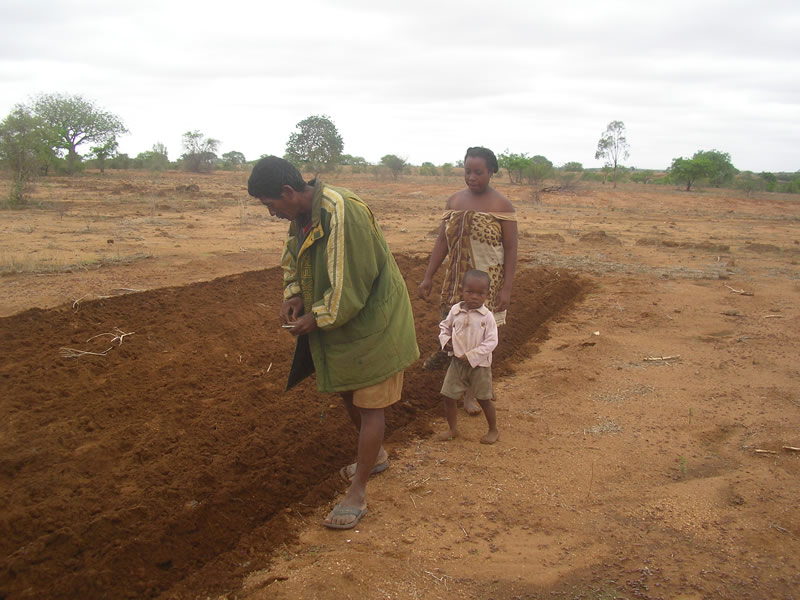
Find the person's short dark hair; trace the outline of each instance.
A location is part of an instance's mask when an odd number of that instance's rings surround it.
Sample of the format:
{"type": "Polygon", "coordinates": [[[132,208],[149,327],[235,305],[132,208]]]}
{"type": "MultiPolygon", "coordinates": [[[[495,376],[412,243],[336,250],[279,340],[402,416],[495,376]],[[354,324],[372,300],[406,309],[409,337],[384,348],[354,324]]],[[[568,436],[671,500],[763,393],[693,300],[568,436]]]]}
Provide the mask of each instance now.
{"type": "Polygon", "coordinates": [[[471,147],[467,149],[464,161],[471,157],[475,157],[484,159],[488,170],[492,173],[496,173],[499,171],[499,167],[497,159],[494,153],[490,149],[483,147],[471,147]]]}
{"type": "Polygon", "coordinates": [[[288,185],[298,192],[305,190],[306,184],[300,172],[287,160],[274,156],[268,156],[259,160],[253,168],[248,181],[248,194],[256,198],[280,198],[283,185],[288,185]]]}
{"type": "Polygon", "coordinates": [[[465,284],[468,278],[480,279],[485,281],[488,290],[491,285],[491,279],[488,273],[484,271],[476,269],[472,269],[467,271],[464,275],[463,282],[465,284]]]}

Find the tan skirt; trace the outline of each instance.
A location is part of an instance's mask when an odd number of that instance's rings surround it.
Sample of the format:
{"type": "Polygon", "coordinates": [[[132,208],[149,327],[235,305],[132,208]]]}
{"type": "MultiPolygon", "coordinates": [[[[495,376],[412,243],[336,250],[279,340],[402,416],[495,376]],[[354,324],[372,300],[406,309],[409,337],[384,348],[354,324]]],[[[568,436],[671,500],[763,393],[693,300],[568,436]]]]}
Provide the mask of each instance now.
{"type": "Polygon", "coordinates": [[[399,371],[385,380],[376,384],[361,389],[353,390],[353,404],[357,407],[371,409],[385,408],[395,403],[400,400],[402,392],[403,380],[403,375],[404,371],[399,371]]]}

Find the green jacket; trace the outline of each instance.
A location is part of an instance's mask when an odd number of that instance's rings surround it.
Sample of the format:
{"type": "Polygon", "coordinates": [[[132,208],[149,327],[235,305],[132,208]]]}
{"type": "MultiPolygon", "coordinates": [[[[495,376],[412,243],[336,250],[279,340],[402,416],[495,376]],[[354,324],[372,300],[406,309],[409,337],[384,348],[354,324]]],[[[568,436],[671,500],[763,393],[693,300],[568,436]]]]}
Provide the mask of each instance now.
{"type": "MultiPolygon", "coordinates": [[[[328,186],[319,182],[315,186],[310,223],[304,236],[297,220],[291,223],[281,262],[284,272],[284,298],[302,295],[306,312],[313,311],[318,327],[308,338],[319,391],[335,392],[359,389],[378,383],[409,366],[419,358],[411,305],[405,282],[369,207],[349,190],[328,186]]],[[[302,342],[298,338],[298,351],[302,342]]]]}

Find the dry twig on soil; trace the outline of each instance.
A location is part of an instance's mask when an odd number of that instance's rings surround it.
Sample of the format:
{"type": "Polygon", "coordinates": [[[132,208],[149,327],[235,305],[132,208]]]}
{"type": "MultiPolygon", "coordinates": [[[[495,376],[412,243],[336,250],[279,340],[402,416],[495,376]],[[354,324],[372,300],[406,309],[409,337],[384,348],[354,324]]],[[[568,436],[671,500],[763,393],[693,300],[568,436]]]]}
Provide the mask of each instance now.
{"type": "Polygon", "coordinates": [[[671,356],[658,356],[660,357],[650,356],[646,357],[642,360],[649,362],[667,361],[676,360],[680,360],[680,355],[673,355],[671,356]]]}
{"type": "Polygon", "coordinates": [[[103,356],[113,348],[113,346],[101,352],[97,352],[85,351],[74,349],[66,347],[62,347],[59,351],[62,357],[71,358],[76,358],[80,356],[87,355],[103,356]]]}
{"type": "Polygon", "coordinates": [[[104,333],[98,334],[87,339],[87,342],[99,337],[104,336],[112,336],[111,343],[117,342],[120,347],[125,336],[132,335],[136,332],[129,332],[127,333],[118,328],[114,328],[115,333],[104,333]]]}
{"type": "Polygon", "coordinates": [[[770,527],[784,534],[791,535],[789,531],[785,528],[780,526],[775,523],[770,523],[770,527]]]}
{"type": "Polygon", "coordinates": [[[102,336],[112,336],[111,343],[113,344],[101,352],[86,351],[65,347],[59,349],[61,356],[68,358],[75,358],[87,355],[100,356],[104,356],[114,347],[113,342],[118,342],[118,345],[122,345],[124,337],[134,334],[136,332],[123,332],[120,328],[115,328],[116,333],[104,333],[98,334],[87,339],[87,343],[92,340],[102,336]]]}
{"type": "Polygon", "coordinates": [[[74,301],[72,305],[73,311],[77,312],[79,308],[81,302],[85,297],[86,296],[82,296],[74,301]]]}
{"type": "Polygon", "coordinates": [[[743,289],[739,290],[727,285],[724,286],[727,288],[733,293],[746,296],[754,296],[753,292],[748,292],[743,289]]]}

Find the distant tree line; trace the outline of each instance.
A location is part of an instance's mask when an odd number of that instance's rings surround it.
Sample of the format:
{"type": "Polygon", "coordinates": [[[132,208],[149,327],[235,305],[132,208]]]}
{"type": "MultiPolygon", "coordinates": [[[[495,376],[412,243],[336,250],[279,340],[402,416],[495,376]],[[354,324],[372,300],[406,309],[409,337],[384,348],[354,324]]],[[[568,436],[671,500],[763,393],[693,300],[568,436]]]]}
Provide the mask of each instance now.
{"type": "MultiPolygon", "coordinates": [[[[0,164],[10,175],[11,185],[7,205],[23,204],[30,183],[35,177],[51,174],[75,174],[87,166],[99,169],[142,169],[156,171],[179,169],[200,173],[221,169],[230,170],[245,169],[249,163],[242,153],[234,150],[218,155],[221,142],[194,129],[182,135],[183,154],[176,160],[170,160],[166,147],[161,141],[134,157],[118,152],[118,137],[128,132],[121,118],[79,95],[41,94],[27,103],[17,105],[0,124],[0,164]]],[[[499,166],[511,184],[532,186],[536,191],[572,185],[579,181],[618,182],[681,185],[687,192],[702,186],[731,186],[749,193],[756,191],[800,193],[800,173],[739,172],[733,165],[729,154],[718,150],[699,150],[691,157],[676,157],[665,171],[641,170],[624,166],[630,150],[624,122],[615,120],[608,123],[597,144],[595,158],[604,162],[600,169],[585,168],[580,162],[569,161],[557,167],[544,155],[512,152],[507,149],[498,155],[499,166]]],[[[416,167],[399,154],[385,154],[376,165],[359,156],[344,153],[344,140],[329,115],[313,115],[299,122],[286,143],[284,157],[302,170],[316,175],[346,168],[353,173],[371,173],[378,177],[397,179],[406,174],[430,177],[454,175],[464,162],[459,160],[438,165],[427,161],[416,167]]]]}

